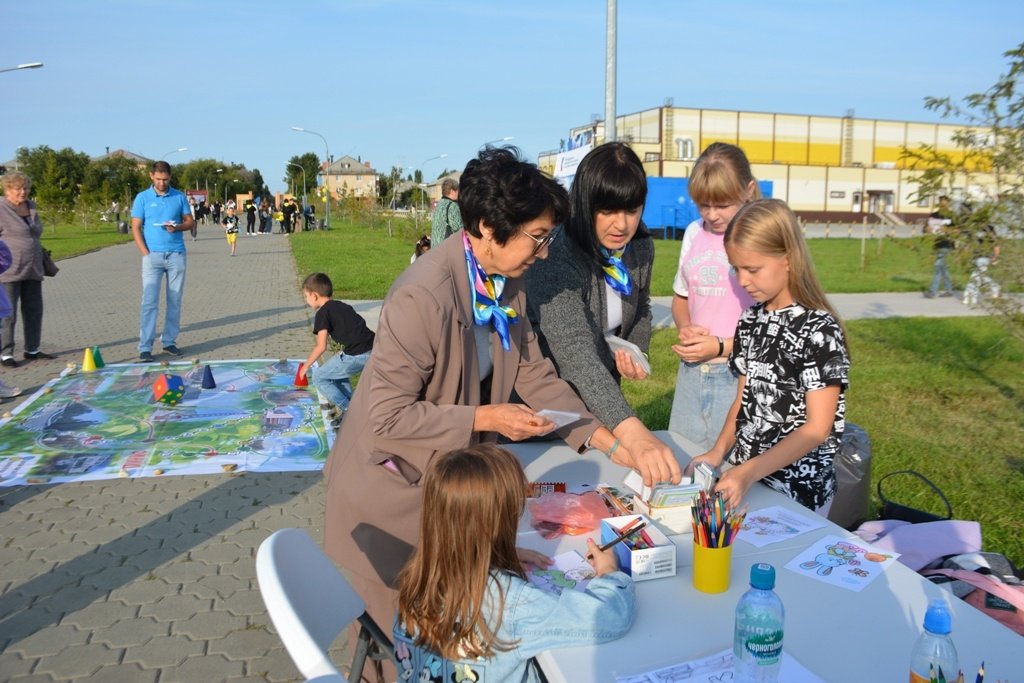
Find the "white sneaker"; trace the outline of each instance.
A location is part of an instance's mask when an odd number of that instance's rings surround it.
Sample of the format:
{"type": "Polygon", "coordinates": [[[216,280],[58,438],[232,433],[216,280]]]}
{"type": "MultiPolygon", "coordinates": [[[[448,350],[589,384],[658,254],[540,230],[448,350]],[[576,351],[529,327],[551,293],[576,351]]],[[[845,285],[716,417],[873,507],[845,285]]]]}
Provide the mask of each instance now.
{"type": "Polygon", "coordinates": [[[22,390],[16,387],[12,387],[0,380],[0,399],[7,399],[16,397],[22,394],[22,390]]]}

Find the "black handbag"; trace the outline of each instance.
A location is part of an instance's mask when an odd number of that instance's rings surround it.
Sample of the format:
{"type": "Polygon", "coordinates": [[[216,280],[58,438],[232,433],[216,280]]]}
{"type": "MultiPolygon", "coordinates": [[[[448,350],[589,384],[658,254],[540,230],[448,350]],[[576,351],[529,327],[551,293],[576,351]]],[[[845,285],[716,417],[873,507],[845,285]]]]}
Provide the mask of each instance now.
{"type": "Polygon", "coordinates": [[[953,509],[948,499],[935,484],[918,472],[911,470],[902,470],[889,473],[880,479],[877,484],[877,493],[883,505],[879,515],[880,519],[902,520],[912,523],[918,523],[950,520],[953,516],[953,509]],[[910,475],[919,479],[932,489],[946,507],[946,515],[942,516],[894,502],[883,493],[883,484],[887,479],[897,475],[910,475]]]}
{"type": "Polygon", "coordinates": [[[53,277],[59,272],[59,268],[52,258],[50,249],[42,249],[42,262],[44,275],[48,277],[53,277]]]}

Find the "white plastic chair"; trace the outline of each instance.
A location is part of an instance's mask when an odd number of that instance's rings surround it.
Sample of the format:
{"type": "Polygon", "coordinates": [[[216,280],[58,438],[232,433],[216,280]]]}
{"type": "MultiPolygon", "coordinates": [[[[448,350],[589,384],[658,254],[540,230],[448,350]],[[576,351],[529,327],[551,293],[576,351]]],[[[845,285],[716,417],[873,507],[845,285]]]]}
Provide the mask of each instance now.
{"type": "Polygon", "coordinates": [[[365,603],[305,530],[290,528],[276,531],[261,543],[256,558],[257,577],[261,595],[280,638],[301,674],[308,679],[345,680],[328,656],[327,649],[347,625],[356,620],[360,622],[359,637],[350,672],[352,681],[360,681],[366,658],[394,660],[394,649],[389,639],[366,612],[365,603]]]}

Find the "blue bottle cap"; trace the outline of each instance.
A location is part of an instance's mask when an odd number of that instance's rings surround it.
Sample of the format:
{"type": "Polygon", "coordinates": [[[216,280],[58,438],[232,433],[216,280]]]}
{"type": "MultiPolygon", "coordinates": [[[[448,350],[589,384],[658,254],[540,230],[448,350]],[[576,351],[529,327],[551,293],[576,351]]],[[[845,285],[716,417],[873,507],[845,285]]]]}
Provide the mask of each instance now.
{"type": "Polygon", "coordinates": [[[951,616],[946,602],[941,599],[934,599],[930,603],[927,609],[924,620],[924,628],[934,633],[941,635],[945,635],[951,633],[951,616]]]}
{"type": "Polygon", "coordinates": [[[750,575],[750,585],[756,589],[767,590],[772,590],[775,585],[775,569],[771,564],[765,563],[756,563],[751,566],[750,575]]]}

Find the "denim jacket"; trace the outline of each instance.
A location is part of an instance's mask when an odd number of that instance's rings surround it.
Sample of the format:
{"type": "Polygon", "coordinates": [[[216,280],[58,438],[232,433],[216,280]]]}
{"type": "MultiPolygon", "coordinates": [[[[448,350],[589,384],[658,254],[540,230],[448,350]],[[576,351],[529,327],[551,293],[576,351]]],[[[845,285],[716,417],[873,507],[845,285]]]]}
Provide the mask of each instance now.
{"type": "Polygon", "coordinates": [[[511,650],[495,652],[492,658],[449,661],[415,645],[409,633],[395,621],[394,635],[400,682],[424,683],[433,681],[485,683],[513,682],[534,683],[542,680],[533,656],[552,648],[592,645],[617,639],[625,634],[633,623],[636,606],[633,579],[620,571],[592,579],[585,592],[565,590],[559,595],[543,590],[518,577],[503,572],[492,574],[485,603],[492,610],[483,612],[487,620],[500,603],[498,587],[506,594],[501,626],[497,634],[499,641],[515,642],[511,650]]]}

